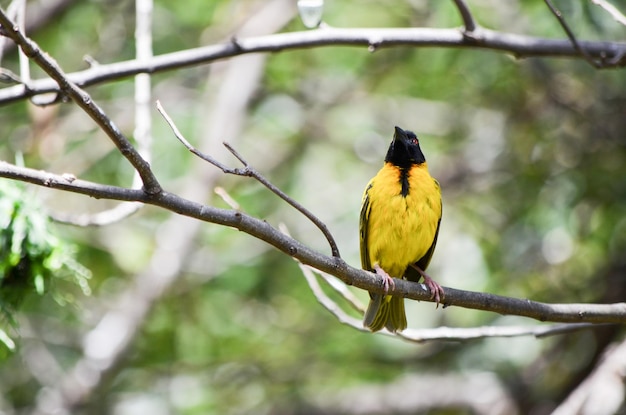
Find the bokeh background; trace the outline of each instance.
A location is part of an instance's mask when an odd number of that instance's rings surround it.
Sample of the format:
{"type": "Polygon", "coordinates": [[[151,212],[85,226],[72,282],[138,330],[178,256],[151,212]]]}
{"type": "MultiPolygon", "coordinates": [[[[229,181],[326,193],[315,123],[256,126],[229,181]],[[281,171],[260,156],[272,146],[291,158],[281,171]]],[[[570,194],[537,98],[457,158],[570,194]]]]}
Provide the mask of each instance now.
{"type": "MultiPolygon", "coordinates": [[[[324,47],[268,54],[253,54],[152,76],[152,100],[159,99],[184,135],[196,146],[234,168],[238,163],[220,144],[229,141],[255,168],[324,221],[335,237],[345,260],[358,267],[358,217],[362,190],[381,165],[395,125],[417,132],[432,173],[443,188],[444,217],[430,273],[441,285],[548,302],[620,302],[626,297],[626,80],[622,69],[596,70],[582,59],[519,59],[489,50],[398,47],[368,52],[364,47],[324,47]]],[[[588,376],[609,344],[621,341],[624,332],[618,325],[549,337],[489,338],[463,342],[435,341],[418,344],[358,331],[341,324],[318,304],[293,260],[247,235],[231,229],[181,218],[151,206],[123,220],[104,227],[77,227],[51,222],[49,231],[74,248],[76,260],[92,272],[89,297],[74,285],[59,282],[56,290],[68,301],[34,292],[26,296],[15,317],[17,326],[4,325],[17,347],[0,362],[0,413],[29,413],[62,378],[94,343],[106,348],[106,328],[96,340],[88,334],[126,296],[137,296],[137,282],[171,272],[173,282],[157,298],[120,361],[73,412],[95,414],[330,414],[334,413],[547,414],[588,376]]],[[[94,123],[72,103],[41,107],[21,102],[0,107],[0,157],[10,162],[23,159],[26,166],[110,184],[131,186],[132,168],[94,123]]],[[[152,105],[153,169],[167,190],[209,205],[229,207],[213,190],[221,186],[248,213],[276,225],[283,222],[295,238],[323,252],[330,251],[323,237],[312,224],[254,180],[226,175],[190,154],[176,139],[152,105]]],[[[231,38],[303,30],[294,0],[225,0],[172,2],[155,0],[153,19],[154,54],[158,54],[226,41],[231,38]]],[[[58,13],[33,28],[29,34],[68,72],[86,69],[84,54],[104,64],[134,58],[135,4],[127,0],[62,1],[58,13]]],[[[326,1],[324,23],[339,27],[457,27],[462,24],[452,1],[326,1]]],[[[542,1],[467,1],[479,23],[491,29],[550,38],[566,38],[558,23],[542,1]]],[[[456,308],[436,309],[432,303],[406,302],[410,328],[539,325],[536,321],[456,308]]],[[[623,41],[626,29],[589,1],[558,3],[579,39],[623,41]]],[[[90,87],[88,91],[127,136],[134,135],[134,86],[131,78],[90,87]]],[[[106,210],[118,203],[28,186],[25,193],[46,212],[75,215],[106,210]]],[[[17,73],[17,51],[7,47],[2,65],[17,73]]],[[[27,22],[46,2],[28,2],[27,22]]],[[[354,293],[365,303],[368,294],[355,289],[354,293]]],[[[612,2],[626,11],[626,1],[612,2]]],[[[44,76],[33,66],[33,77],[44,76]]],[[[329,291],[343,308],[350,308],[329,291]]]]}

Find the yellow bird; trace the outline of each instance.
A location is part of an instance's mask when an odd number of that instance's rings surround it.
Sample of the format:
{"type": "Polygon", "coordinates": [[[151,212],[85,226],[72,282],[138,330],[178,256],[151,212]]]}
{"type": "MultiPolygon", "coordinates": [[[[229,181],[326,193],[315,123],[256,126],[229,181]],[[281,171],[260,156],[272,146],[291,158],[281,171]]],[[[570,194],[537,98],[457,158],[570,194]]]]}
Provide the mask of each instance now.
{"type": "MultiPolygon", "coordinates": [[[[427,163],[419,145],[419,140],[413,132],[395,126],[395,133],[386,156],[384,165],[367,186],[363,196],[360,217],[360,249],[362,268],[374,272],[383,278],[385,294],[394,285],[393,278],[404,278],[418,283],[422,276],[438,306],[444,294],[442,287],[434,281],[424,272],[429,264],[437,242],[442,212],[441,190],[438,182],[429,174],[427,163]]],[[[377,331],[385,327],[392,332],[405,330],[407,323],[403,298],[384,294],[370,293],[370,302],[364,318],[364,326],[373,331],[377,331]]]]}

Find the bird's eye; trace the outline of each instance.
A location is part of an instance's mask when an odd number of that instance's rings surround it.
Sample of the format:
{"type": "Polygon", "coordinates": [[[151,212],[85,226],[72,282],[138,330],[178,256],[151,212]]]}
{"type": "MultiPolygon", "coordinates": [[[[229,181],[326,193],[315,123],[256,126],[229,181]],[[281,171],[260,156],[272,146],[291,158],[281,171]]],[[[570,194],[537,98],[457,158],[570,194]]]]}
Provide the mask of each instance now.
{"type": "Polygon", "coordinates": [[[419,144],[419,140],[416,138],[412,138],[411,141],[412,144],[417,145],[419,144]]]}

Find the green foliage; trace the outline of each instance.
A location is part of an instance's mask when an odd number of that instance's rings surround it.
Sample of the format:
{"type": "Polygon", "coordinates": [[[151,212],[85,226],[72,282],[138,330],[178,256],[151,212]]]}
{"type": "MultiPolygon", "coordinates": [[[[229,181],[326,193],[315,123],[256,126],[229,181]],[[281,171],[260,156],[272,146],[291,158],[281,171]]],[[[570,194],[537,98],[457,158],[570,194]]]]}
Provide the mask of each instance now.
{"type": "Polygon", "coordinates": [[[74,302],[72,294],[63,290],[63,286],[57,286],[57,281],[62,280],[70,281],[79,286],[83,294],[90,295],[88,281],[91,272],[75,260],[75,247],[54,235],[49,220],[40,203],[23,185],[3,180],[0,183],[0,311],[1,315],[0,342],[8,349],[12,350],[15,346],[7,333],[8,328],[16,326],[15,314],[19,309],[26,297],[33,294],[42,295],[46,293],[53,296],[58,303],[62,305],[74,302]]]}

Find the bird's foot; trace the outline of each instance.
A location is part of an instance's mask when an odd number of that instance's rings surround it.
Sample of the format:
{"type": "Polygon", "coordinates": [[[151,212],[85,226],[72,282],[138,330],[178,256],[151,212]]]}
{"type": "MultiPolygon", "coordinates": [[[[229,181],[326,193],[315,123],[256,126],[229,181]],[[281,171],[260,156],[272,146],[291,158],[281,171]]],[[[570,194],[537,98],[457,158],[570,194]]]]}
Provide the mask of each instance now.
{"type": "Polygon", "coordinates": [[[380,276],[381,276],[383,280],[383,286],[385,295],[386,294],[388,293],[390,287],[393,288],[395,287],[395,283],[392,277],[377,264],[374,265],[375,273],[380,276]]]}
{"type": "Polygon", "coordinates": [[[430,290],[431,296],[430,298],[436,300],[436,306],[438,307],[441,301],[444,297],[444,291],[441,285],[436,282],[429,276],[420,268],[416,265],[412,265],[413,268],[417,270],[419,274],[423,277],[424,283],[428,288],[430,290]]]}

